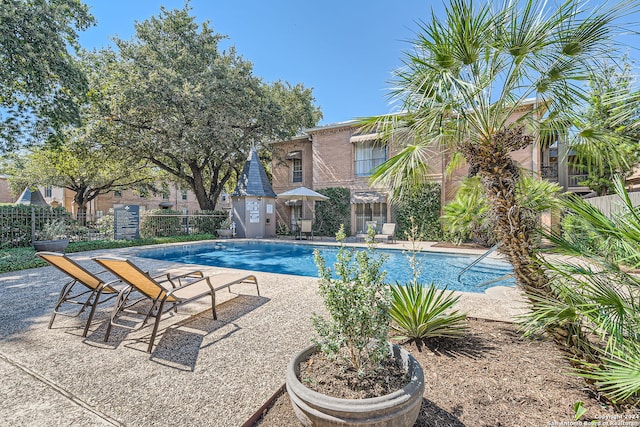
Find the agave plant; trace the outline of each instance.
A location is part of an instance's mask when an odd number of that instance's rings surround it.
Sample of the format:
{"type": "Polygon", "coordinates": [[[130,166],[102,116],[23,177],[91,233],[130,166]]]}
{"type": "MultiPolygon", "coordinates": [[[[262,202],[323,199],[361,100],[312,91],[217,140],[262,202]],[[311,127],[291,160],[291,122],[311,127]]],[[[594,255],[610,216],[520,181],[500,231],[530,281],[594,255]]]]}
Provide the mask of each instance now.
{"type": "Polygon", "coordinates": [[[460,298],[445,289],[439,290],[433,282],[428,286],[424,286],[419,280],[421,272],[421,267],[418,262],[417,254],[419,250],[417,243],[423,236],[418,232],[418,228],[413,217],[410,217],[411,226],[406,236],[412,246],[407,254],[412,275],[412,279],[406,284],[397,283],[390,286],[391,296],[391,304],[389,313],[393,322],[391,327],[397,334],[396,339],[415,342],[420,351],[422,342],[426,339],[436,337],[457,337],[464,334],[466,330],[466,315],[452,309],[460,298]]]}
{"type": "Polygon", "coordinates": [[[454,338],[463,335],[467,331],[466,315],[452,309],[459,299],[452,291],[448,292],[444,289],[438,289],[433,283],[428,286],[424,286],[416,281],[406,285],[398,284],[391,286],[392,301],[390,313],[393,322],[391,328],[399,334],[394,338],[417,343],[419,351],[423,341],[429,338],[440,337],[454,338]]]}

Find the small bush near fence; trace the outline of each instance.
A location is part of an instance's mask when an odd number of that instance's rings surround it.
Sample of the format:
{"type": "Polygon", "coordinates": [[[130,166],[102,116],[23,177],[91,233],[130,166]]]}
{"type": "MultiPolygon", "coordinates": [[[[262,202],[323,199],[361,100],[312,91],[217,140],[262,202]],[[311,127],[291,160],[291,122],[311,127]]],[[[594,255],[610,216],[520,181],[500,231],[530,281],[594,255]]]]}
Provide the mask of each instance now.
{"type": "Polygon", "coordinates": [[[218,229],[221,222],[229,216],[226,211],[199,211],[192,214],[185,214],[179,211],[164,209],[146,210],[141,214],[140,233],[141,238],[174,236],[187,235],[196,233],[201,234],[215,234],[215,230],[218,229]]]}
{"type": "Polygon", "coordinates": [[[36,233],[40,232],[48,222],[60,219],[71,225],[70,214],[64,208],[60,207],[17,205],[4,205],[0,207],[0,248],[23,247],[30,246],[32,238],[32,217],[35,221],[35,229],[36,233]]]}
{"type": "Polygon", "coordinates": [[[140,238],[176,236],[189,233],[182,233],[181,219],[182,212],[168,209],[155,209],[142,212],[140,216],[140,238]]]}

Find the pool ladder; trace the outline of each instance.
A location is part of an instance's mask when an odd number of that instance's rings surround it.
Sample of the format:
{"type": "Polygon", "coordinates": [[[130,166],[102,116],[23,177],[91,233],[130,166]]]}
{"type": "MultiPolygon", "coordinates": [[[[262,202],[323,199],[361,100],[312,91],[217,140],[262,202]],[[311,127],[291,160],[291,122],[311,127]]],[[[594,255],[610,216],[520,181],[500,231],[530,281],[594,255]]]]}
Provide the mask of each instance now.
{"type": "MultiPolygon", "coordinates": [[[[480,262],[485,258],[498,249],[501,245],[501,243],[498,243],[492,247],[486,252],[479,257],[466,267],[461,270],[457,277],[457,281],[461,282],[462,275],[480,262]]],[[[505,275],[483,282],[477,285],[479,287],[484,286],[498,282],[509,278],[514,277],[514,274],[510,273],[505,275]]]]}

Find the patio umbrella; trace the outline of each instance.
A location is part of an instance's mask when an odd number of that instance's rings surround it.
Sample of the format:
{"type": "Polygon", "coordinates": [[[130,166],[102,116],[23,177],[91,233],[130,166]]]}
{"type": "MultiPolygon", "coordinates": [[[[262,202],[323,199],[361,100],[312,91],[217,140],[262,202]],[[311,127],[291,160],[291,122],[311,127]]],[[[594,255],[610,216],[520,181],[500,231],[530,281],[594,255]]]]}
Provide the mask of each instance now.
{"type": "Polygon", "coordinates": [[[308,188],[304,187],[298,187],[276,195],[279,198],[289,200],[313,201],[319,201],[326,200],[329,198],[308,188]]]}
{"type": "MultiPolygon", "coordinates": [[[[319,201],[328,200],[329,198],[308,188],[304,187],[298,187],[291,190],[278,194],[277,193],[277,198],[293,201],[297,201],[300,200],[304,204],[305,201],[319,201]]],[[[312,207],[312,217],[316,216],[315,215],[314,209],[312,207]]]]}

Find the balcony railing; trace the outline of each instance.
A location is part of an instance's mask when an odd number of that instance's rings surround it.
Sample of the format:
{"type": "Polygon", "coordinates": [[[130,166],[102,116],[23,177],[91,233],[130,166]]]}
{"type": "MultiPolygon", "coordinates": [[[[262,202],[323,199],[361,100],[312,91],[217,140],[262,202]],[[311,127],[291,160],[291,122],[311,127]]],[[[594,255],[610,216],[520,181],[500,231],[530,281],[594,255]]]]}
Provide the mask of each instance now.
{"type": "Polygon", "coordinates": [[[541,174],[542,178],[547,179],[547,180],[557,182],[558,178],[558,169],[557,165],[550,165],[548,166],[542,166],[541,169],[541,174]]]}
{"type": "Polygon", "coordinates": [[[568,180],[568,186],[571,187],[584,187],[584,185],[581,185],[580,182],[585,181],[589,175],[585,174],[577,174],[575,175],[569,175],[568,180]]]}

